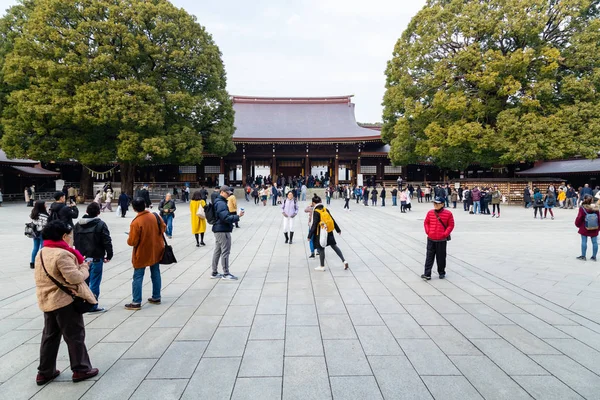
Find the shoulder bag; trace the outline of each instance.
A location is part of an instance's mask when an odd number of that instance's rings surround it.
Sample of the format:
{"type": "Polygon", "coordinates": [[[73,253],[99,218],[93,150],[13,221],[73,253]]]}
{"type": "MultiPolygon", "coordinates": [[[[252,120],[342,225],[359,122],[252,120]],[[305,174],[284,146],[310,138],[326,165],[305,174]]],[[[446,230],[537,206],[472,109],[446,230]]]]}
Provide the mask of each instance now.
{"type": "Polygon", "coordinates": [[[160,217],[154,212],[157,222],[159,235],[161,235],[164,241],[165,245],[163,255],[158,264],[167,265],[177,263],[177,261],[172,248],[173,247],[168,244],[164,235],[161,231],[160,217]]]}
{"type": "Polygon", "coordinates": [[[44,270],[47,277],[59,288],[73,299],[73,305],[76,312],[82,314],[92,311],[96,305],[88,302],[87,300],[74,294],[66,287],[49,274],[45,267],[43,258],[42,251],[40,251],[40,259],[44,270]]]}
{"type": "MultiPolygon", "coordinates": [[[[436,217],[445,230],[447,229],[446,225],[443,223],[437,212],[434,212],[436,217]]],[[[448,238],[447,236],[446,241],[451,241],[451,235],[448,235],[448,238]]]]}

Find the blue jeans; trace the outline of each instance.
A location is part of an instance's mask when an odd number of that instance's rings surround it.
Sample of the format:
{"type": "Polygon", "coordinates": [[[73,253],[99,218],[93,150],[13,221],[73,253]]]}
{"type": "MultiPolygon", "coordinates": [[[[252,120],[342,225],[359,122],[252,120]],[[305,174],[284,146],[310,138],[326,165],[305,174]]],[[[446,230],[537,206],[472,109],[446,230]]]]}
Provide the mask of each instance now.
{"type": "Polygon", "coordinates": [[[39,250],[43,248],[43,240],[40,234],[40,237],[38,238],[33,238],[33,248],[31,258],[31,263],[34,263],[35,261],[36,256],[39,250]]]}
{"type": "MultiPolygon", "coordinates": [[[[90,263],[89,272],[89,277],[85,280],[97,300],[99,299],[100,291],[100,284],[102,279],[103,267],[104,259],[95,259],[99,261],[94,261],[90,263]]],[[[97,304],[95,308],[99,307],[97,304]]]]}
{"type": "MultiPolygon", "coordinates": [[[[595,258],[597,254],[598,250],[598,246],[597,237],[590,237],[592,244],[592,257],[595,258]]],[[[582,256],[584,257],[586,256],[587,248],[587,236],[581,235],[581,246],[582,256]]]]}
{"type": "Polygon", "coordinates": [[[314,245],[314,241],[313,243],[314,237],[311,237],[310,242],[309,240],[309,245],[311,253],[312,254],[313,254],[315,250],[314,245]]]}
{"type": "Polygon", "coordinates": [[[392,206],[397,206],[397,196],[392,196],[392,206]]]}
{"type": "Polygon", "coordinates": [[[473,213],[476,214],[480,212],[480,201],[473,201],[473,213]]]}
{"type": "MultiPolygon", "coordinates": [[[[142,288],[143,280],[146,267],[142,268],[136,268],[134,269],[132,285],[132,303],[141,304],[142,300],[142,288]]],[[[159,265],[158,263],[149,267],[150,269],[152,284],[152,299],[161,299],[161,279],[159,265]]]]}
{"type": "Polygon", "coordinates": [[[173,224],[172,225],[173,219],[173,215],[171,214],[164,214],[162,217],[164,222],[166,225],[166,232],[165,232],[167,236],[172,236],[173,224]]]}
{"type": "Polygon", "coordinates": [[[301,192],[302,196],[301,195],[302,201],[306,201],[306,192],[301,192]]]}

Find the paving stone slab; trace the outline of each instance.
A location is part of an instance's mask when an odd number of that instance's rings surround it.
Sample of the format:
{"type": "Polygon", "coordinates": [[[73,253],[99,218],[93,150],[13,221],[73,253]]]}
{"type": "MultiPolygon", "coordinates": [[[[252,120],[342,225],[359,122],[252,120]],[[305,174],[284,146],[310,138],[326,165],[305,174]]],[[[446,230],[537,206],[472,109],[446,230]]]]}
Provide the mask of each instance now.
{"type": "Polygon", "coordinates": [[[314,305],[299,305],[289,304],[287,310],[286,325],[307,326],[311,325],[316,326],[318,325],[317,313],[314,305]]]}
{"type": "Polygon", "coordinates": [[[231,396],[242,357],[229,357],[227,358],[205,358],[201,359],[184,392],[182,398],[184,400],[211,399],[212,400],[229,400],[231,396]],[[217,386],[214,382],[218,382],[217,386]]]}
{"type": "Polygon", "coordinates": [[[207,316],[197,315],[191,317],[184,327],[179,331],[176,340],[201,340],[210,341],[222,318],[219,316],[207,316]]]}
{"type": "Polygon", "coordinates": [[[282,315],[256,315],[250,332],[250,340],[264,340],[271,339],[276,340],[285,338],[285,324],[286,316],[282,315]]]}
{"type": "Polygon", "coordinates": [[[582,400],[583,398],[563,383],[553,376],[516,376],[512,378],[536,399],[545,400],[582,400]]]}
{"type": "Polygon", "coordinates": [[[362,346],[366,355],[370,356],[383,355],[393,356],[394,355],[403,355],[402,350],[389,330],[386,326],[356,326],[355,328],[362,346]]]}
{"type": "Polygon", "coordinates": [[[549,374],[530,358],[503,339],[472,339],[473,344],[486,355],[505,372],[509,375],[544,375],[549,374]]]}
{"type": "Polygon", "coordinates": [[[531,357],[553,375],[578,393],[584,397],[589,399],[600,398],[600,377],[586,369],[586,368],[565,356],[539,355],[535,355],[531,357]]]}
{"type": "Polygon", "coordinates": [[[287,301],[287,297],[276,297],[264,296],[264,293],[259,302],[257,309],[256,314],[286,314],[287,301]]]}
{"type": "Polygon", "coordinates": [[[146,400],[152,398],[164,400],[176,400],[180,399],[189,381],[188,379],[145,379],[140,385],[129,399],[130,400],[146,400]]]}
{"type": "Polygon", "coordinates": [[[107,400],[129,398],[134,392],[145,377],[154,365],[156,361],[155,359],[133,359],[131,360],[118,360],[86,393],[81,399],[88,400],[106,399],[107,400]]]}
{"type": "Polygon", "coordinates": [[[333,394],[333,398],[337,400],[359,400],[368,399],[372,400],[383,399],[381,392],[373,376],[357,376],[353,377],[331,377],[331,386],[333,394]]]}
{"type": "Polygon", "coordinates": [[[448,358],[436,345],[431,339],[399,339],[399,343],[402,349],[414,367],[420,375],[460,375],[460,373],[448,358]]]}
{"type": "Polygon", "coordinates": [[[284,344],[284,340],[263,340],[257,341],[249,340],[244,354],[238,376],[241,377],[271,377],[282,376],[283,370],[284,344]]]}
{"type": "Polygon", "coordinates": [[[372,373],[361,345],[358,340],[324,340],[323,342],[329,377],[330,376],[366,375],[372,374],[372,373]]]}
{"type": "Polygon", "coordinates": [[[418,325],[411,315],[407,314],[383,314],[382,317],[390,330],[396,339],[411,339],[422,338],[424,339],[429,337],[425,331],[418,325]]]}
{"type": "Polygon", "coordinates": [[[151,379],[169,379],[190,378],[207,346],[208,342],[204,341],[193,341],[181,342],[173,342],[158,361],[148,376],[151,379]]]}
{"type": "Polygon", "coordinates": [[[504,326],[492,326],[491,328],[511,344],[524,353],[529,355],[536,354],[560,354],[560,352],[550,346],[545,342],[541,340],[521,327],[516,325],[508,325],[504,326]]]}
{"type": "Polygon", "coordinates": [[[480,351],[475,347],[471,341],[466,338],[452,326],[425,326],[423,328],[431,338],[446,355],[482,355],[480,351]]]}
{"type": "Polygon", "coordinates": [[[469,381],[485,399],[496,400],[504,400],[531,399],[531,397],[503,371],[485,356],[449,356],[452,361],[469,381]]]}
{"type": "Polygon", "coordinates": [[[359,326],[363,325],[370,326],[381,325],[385,325],[379,314],[375,308],[371,304],[367,305],[347,305],[347,309],[351,319],[354,326],[359,326]]]}
{"type": "Polygon", "coordinates": [[[385,399],[394,399],[429,400],[433,399],[430,393],[411,364],[405,356],[370,356],[368,359],[380,389],[385,399]]]}
{"type": "Polygon", "coordinates": [[[339,315],[335,314],[333,315],[319,315],[320,328],[323,339],[356,339],[356,334],[354,328],[348,315],[339,315]]]}
{"type": "Polygon", "coordinates": [[[286,329],[285,352],[285,357],[294,356],[324,356],[320,330],[318,326],[288,326],[286,329]]]}
{"type": "Polygon", "coordinates": [[[311,399],[326,400],[332,398],[330,386],[324,357],[285,357],[284,367],[283,396],[283,400],[304,400],[311,399]]]}
{"type": "Polygon", "coordinates": [[[427,387],[436,400],[482,400],[483,398],[464,376],[423,376],[421,377],[427,387]]]}
{"type": "Polygon", "coordinates": [[[241,357],[243,354],[250,329],[250,327],[219,327],[215,333],[205,352],[204,357],[241,357]]]}
{"type": "Polygon", "coordinates": [[[231,400],[253,400],[257,399],[266,400],[278,400],[282,398],[282,378],[278,377],[271,377],[267,378],[238,378],[236,381],[234,391],[231,400]]]}
{"type": "Polygon", "coordinates": [[[471,315],[465,314],[449,314],[445,316],[446,320],[466,337],[470,339],[498,338],[498,335],[487,326],[471,315]]]}

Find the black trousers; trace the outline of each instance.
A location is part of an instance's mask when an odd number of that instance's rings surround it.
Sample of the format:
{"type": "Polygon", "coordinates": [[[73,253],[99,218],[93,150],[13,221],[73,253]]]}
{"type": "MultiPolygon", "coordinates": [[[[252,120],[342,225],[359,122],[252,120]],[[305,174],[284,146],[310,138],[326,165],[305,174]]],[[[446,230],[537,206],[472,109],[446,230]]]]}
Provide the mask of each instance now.
{"type": "Polygon", "coordinates": [[[447,241],[434,241],[428,238],[427,241],[427,248],[426,255],[425,268],[424,275],[431,276],[434,259],[437,261],[438,273],[441,275],[445,274],[446,260],[446,255],[447,241]]]}
{"type": "Polygon", "coordinates": [[[39,373],[47,377],[52,377],[56,369],[56,361],[60,343],[61,335],[67,344],[69,354],[71,370],[74,372],[85,372],[92,368],[91,364],[85,343],[85,329],[83,315],[76,312],[72,304],[53,311],[44,313],[44,326],[40,348],[40,363],[38,369],[39,373]]]}
{"type": "Polygon", "coordinates": [[[349,209],[349,204],[350,198],[346,198],[345,201],[344,209],[347,209],[345,208],[349,209]]]}

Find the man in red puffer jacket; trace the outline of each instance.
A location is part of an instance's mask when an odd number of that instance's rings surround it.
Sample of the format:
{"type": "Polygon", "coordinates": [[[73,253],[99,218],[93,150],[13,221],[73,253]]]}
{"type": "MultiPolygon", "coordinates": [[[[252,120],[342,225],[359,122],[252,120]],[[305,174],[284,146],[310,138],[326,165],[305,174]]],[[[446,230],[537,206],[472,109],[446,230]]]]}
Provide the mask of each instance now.
{"type": "Polygon", "coordinates": [[[427,249],[424,274],[420,277],[425,280],[430,280],[434,259],[437,261],[438,271],[440,279],[445,279],[446,253],[447,242],[449,239],[450,235],[454,228],[454,221],[453,214],[448,210],[444,208],[445,200],[440,197],[435,197],[434,201],[434,209],[428,212],[424,221],[425,232],[427,235],[427,249]]]}

